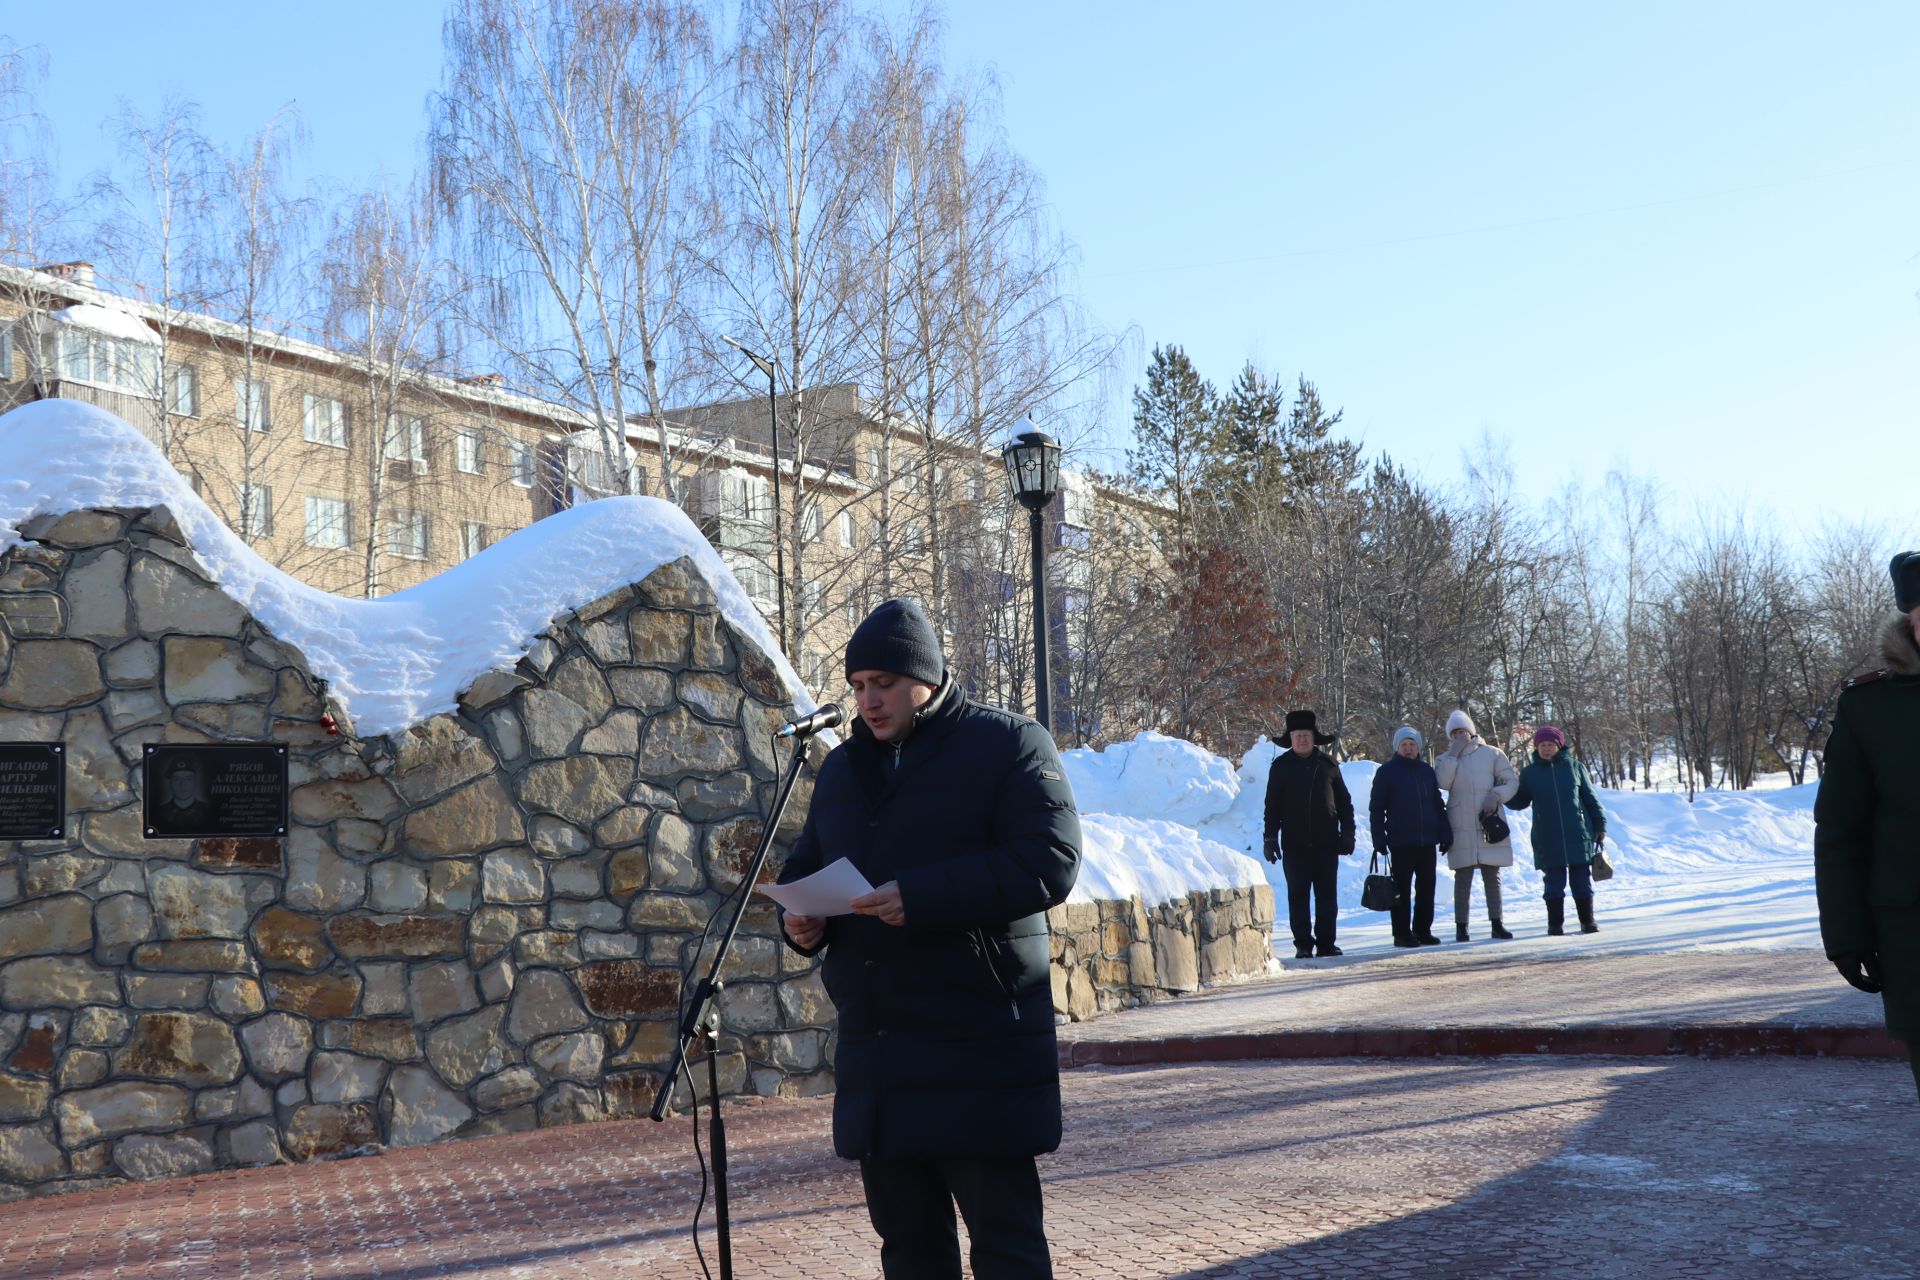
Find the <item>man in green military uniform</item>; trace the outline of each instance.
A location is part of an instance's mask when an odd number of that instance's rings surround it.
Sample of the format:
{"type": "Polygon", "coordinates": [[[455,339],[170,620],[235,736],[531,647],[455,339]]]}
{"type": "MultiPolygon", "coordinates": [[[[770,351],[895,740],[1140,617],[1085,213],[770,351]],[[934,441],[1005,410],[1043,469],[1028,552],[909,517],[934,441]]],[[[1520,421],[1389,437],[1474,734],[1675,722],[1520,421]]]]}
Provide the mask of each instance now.
{"type": "Polygon", "coordinates": [[[1883,996],[1889,1036],[1908,1042],[1917,1086],[1920,1082],[1920,638],[1920,551],[1896,555],[1890,569],[1900,614],[1889,618],[1881,639],[1886,668],[1850,680],[1838,703],[1816,804],[1815,868],[1822,939],[1828,957],[1853,987],[1883,996]]]}

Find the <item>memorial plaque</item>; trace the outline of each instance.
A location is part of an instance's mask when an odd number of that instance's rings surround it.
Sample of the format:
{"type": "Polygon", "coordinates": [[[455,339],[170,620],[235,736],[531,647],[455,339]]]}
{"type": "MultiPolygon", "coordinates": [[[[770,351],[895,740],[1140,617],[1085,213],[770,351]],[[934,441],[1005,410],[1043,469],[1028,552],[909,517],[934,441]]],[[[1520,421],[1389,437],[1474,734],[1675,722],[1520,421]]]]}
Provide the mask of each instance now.
{"type": "Polygon", "coordinates": [[[227,836],[285,836],[288,822],[288,759],[285,745],[181,745],[147,744],[144,749],[143,826],[147,838],[181,838],[227,836]]]}
{"type": "Polygon", "coordinates": [[[65,762],[64,745],[59,743],[0,743],[0,840],[43,840],[64,838],[65,762]]]}

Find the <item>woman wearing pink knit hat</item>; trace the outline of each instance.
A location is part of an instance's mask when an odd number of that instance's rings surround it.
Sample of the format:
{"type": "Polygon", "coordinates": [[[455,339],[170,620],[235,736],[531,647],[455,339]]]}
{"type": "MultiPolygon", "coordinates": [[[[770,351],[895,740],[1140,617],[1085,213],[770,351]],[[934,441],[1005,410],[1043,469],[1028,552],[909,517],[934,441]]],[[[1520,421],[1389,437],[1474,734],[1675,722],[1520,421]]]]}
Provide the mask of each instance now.
{"type": "Polygon", "coordinates": [[[1549,936],[1564,934],[1564,898],[1570,881],[1582,933],[1596,933],[1590,863],[1604,841],[1606,820],[1584,767],[1567,749],[1566,734],[1556,726],[1543,725],[1535,732],[1533,758],[1519,773],[1519,788],[1507,804],[1515,811],[1536,805],[1531,838],[1535,866],[1544,873],[1549,936]]]}

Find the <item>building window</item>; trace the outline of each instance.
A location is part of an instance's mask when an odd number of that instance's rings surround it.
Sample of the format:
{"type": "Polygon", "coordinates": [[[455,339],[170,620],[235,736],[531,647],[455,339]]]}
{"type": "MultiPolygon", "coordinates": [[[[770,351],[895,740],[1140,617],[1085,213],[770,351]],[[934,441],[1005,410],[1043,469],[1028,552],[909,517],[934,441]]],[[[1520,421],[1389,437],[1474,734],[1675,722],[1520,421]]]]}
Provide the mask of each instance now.
{"type": "Polygon", "coordinates": [[[236,381],[236,417],[245,432],[264,432],[268,430],[270,421],[270,403],[268,386],[262,381],[242,378],[236,381]]]}
{"type": "Polygon", "coordinates": [[[843,605],[843,614],[848,630],[856,629],[863,619],[863,612],[857,600],[850,598],[843,605]]]}
{"type": "Polygon", "coordinates": [[[343,549],[350,545],[350,512],[348,503],[340,499],[310,496],[305,499],[305,530],[307,544],[317,547],[343,549]]]}
{"type": "Polygon", "coordinates": [[[824,584],[816,579],[804,582],[801,586],[801,596],[802,612],[804,617],[811,617],[819,614],[824,596],[824,584]]]}
{"type": "Polygon", "coordinates": [[[243,483],[237,486],[237,504],[241,519],[240,533],[244,537],[266,536],[272,534],[272,504],[270,487],[263,485],[248,485],[243,483]]]}
{"type": "Polygon", "coordinates": [[[0,323],[0,382],[13,382],[13,350],[12,329],[10,325],[0,323]]]}
{"type": "Polygon", "coordinates": [[[775,605],[775,574],[763,564],[747,561],[733,565],[736,579],[752,601],[764,610],[771,610],[775,605]]]}
{"type": "Polygon", "coordinates": [[[57,373],[60,380],[79,382],[154,400],[160,388],[158,346],[127,338],[116,338],[69,323],[60,325],[57,336],[57,373]]]}
{"type": "Polygon", "coordinates": [[[462,559],[471,558],[489,545],[490,540],[487,526],[481,522],[467,521],[462,523],[461,534],[462,559]]]}
{"type": "Polygon", "coordinates": [[[844,511],[839,514],[837,521],[838,527],[839,545],[843,548],[853,548],[855,544],[855,530],[853,513],[849,511],[844,511]]]}
{"type": "Polygon", "coordinates": [[[577,486],[596,495],[604,495],[614,490],[612,475],[605,453],[596,448],[577,452],[573,455],[574,476],[577,486]]]}
{"type": "Polygon", "coordinates": [[[531,488],[534,482],[534,460],[532,447],[523,441],[507,441],[512,482],[518,487],[531,488]]]}
{"type": "Polygon", "coordinates": [[[481,470],[481,441],[479,432],[471,429],[462,429],[456,433],[456,465],[459,471],[471,474],[479,474],[481,470]]]}
{"type": "Polygon", "coordinates": [[[427,557],[429,546],[429,516],[423,512],[399,512],[389,521],[387,543],[388,553],[402,559],[421,560],[427,557]]]}
{"type": "Polygon", "coordinates": [[[175,416],[193,417],[199,414],[198,368],[190,364],[174,363],[167,366],[166,375],[168,411],[175,416]]]}
{"type": "Polygon", "coordinates": [[[423,419],[418,416],[391,412],[388,416],[383,443],[383,456],[390,461],[410,461],[415,472],[424,472],[427,468],[423,419]]]}
{"type": "Polygon", "coordinates": [[[869,446],[865,449],[867,478],[877,484],[883,479],[880,448],[873,446],[869,446]]]}
{"type": "Polygon", "coordinates": [[[804,677],[807,684],[814,692],[826,693],[835,692],[845,685],[843,673],[836,671],[834,655],[809,649],[803,655],[804,677]]]}
{"type": "Polygon", "coordinates": [[[925,521],[921,519],[915,519],[904,522],[900,543],[901,554],[909,556],[917,556],[925,554],[927,547],[927,534],[925,521]]]}
{"type": "Polygon", "coordinates": [[[345,405],[340,400],[308,393],[303,398],[304,439],[309,442],[344,449],[347,444],[345,405]]]}
{"type": "Polygon", "coordinates": [[[803,541],[810,543],[819,542],[823,535],[824,525],[822,509],[817,501],[809,501],[803,510],[801,520],[803,541]]]}

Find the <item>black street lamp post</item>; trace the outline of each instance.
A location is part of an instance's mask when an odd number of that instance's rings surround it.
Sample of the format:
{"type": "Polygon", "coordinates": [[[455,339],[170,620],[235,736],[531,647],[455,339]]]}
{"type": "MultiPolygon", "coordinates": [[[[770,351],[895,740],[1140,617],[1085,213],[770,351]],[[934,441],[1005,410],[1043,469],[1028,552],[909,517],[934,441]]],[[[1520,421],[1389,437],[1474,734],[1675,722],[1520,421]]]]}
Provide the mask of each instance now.
{"type": "Polygon", "coordinates": [[[1050,669],[1048,651],[1048,609],[1045,572],[1044,511],[1058,491],[1061,447],[1053,438],[1036,430],[1027,430],[1002,449],[1011,493],[1030,513],[1036,668],[1036,719],[1052,734],[1050,669]]]}
{"type": "Polygon", "coordinates": [[[729,336],[722,335],[722,340],[736,349],[767,377],[773,484],[773,535],[776,563],[776,604],[779,648],[786,653],[788,641],[785,604],[783,509],[780,448],[777,417],[777,404],[774,365],[729,336]]]}

